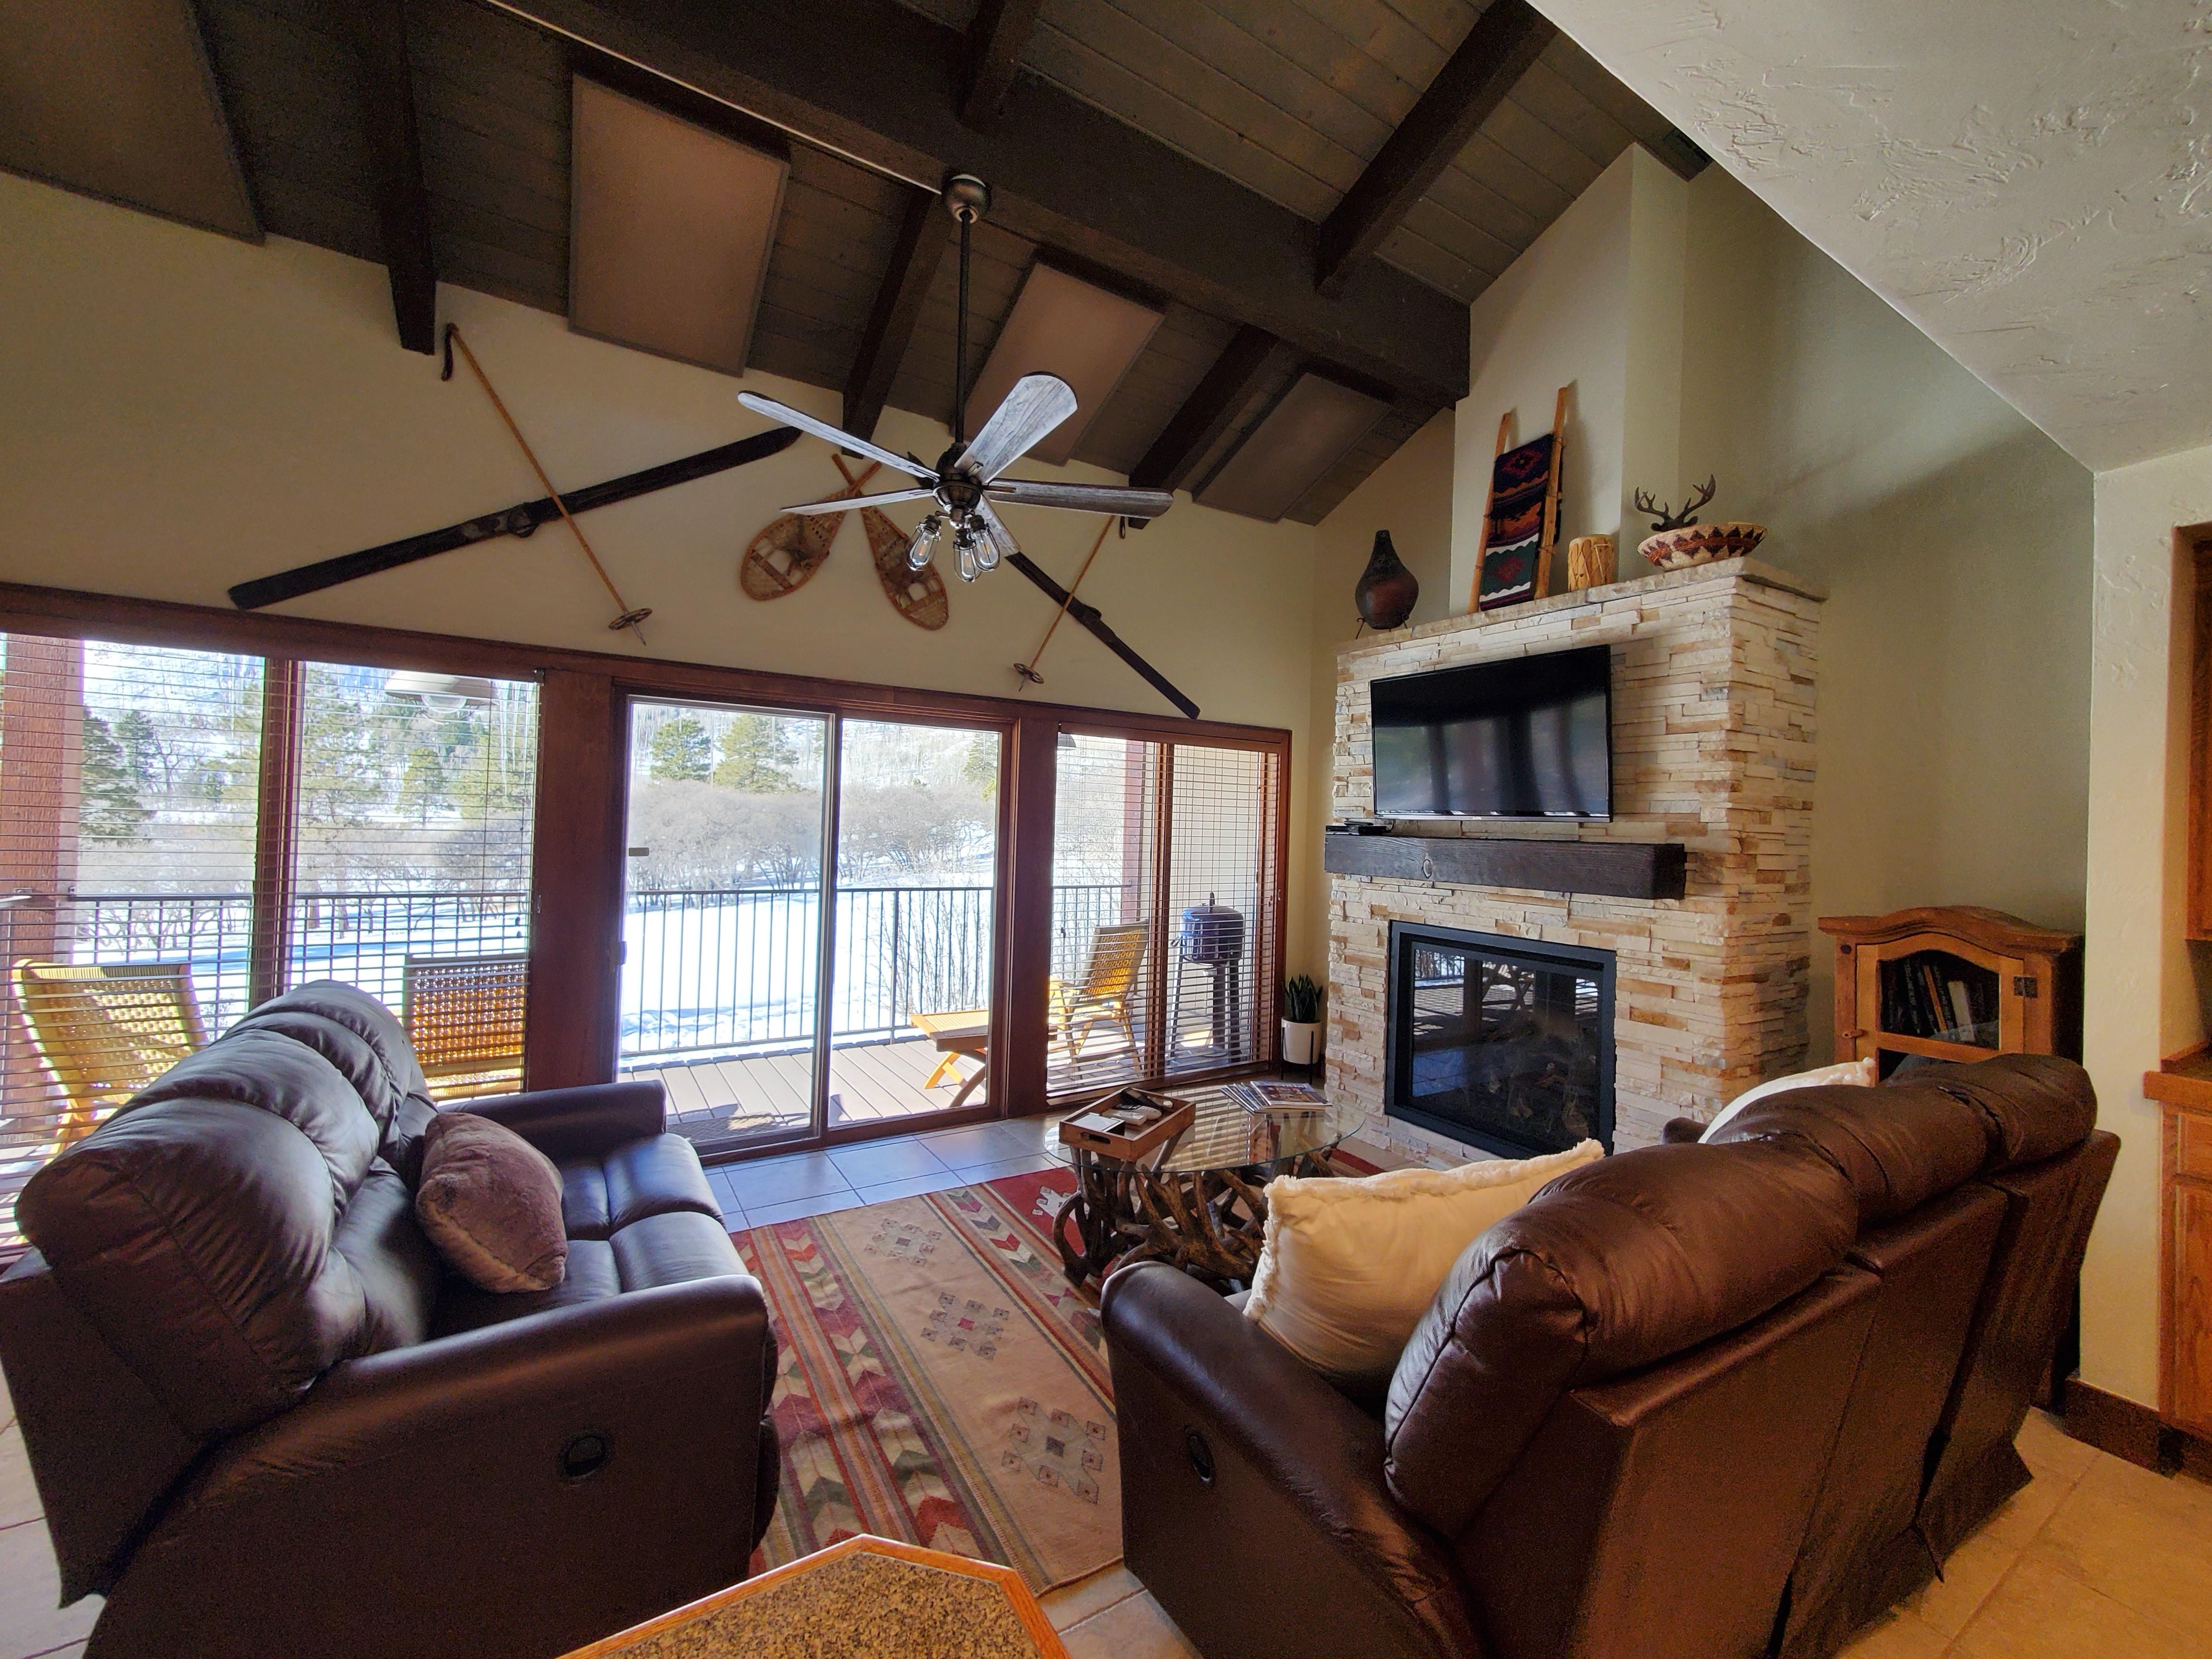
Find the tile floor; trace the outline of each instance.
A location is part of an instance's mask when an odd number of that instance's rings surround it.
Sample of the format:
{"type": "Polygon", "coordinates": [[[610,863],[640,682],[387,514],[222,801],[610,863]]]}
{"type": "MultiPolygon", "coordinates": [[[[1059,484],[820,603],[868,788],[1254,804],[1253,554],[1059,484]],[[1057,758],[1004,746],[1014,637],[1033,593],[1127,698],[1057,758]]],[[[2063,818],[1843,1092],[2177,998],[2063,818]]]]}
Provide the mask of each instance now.
{"type": "Polygon", "coordinates": [[[732,1231],[841,1210],[1006,1176],[1065,1167],[1048,1146],[1053,1118],[1031,1117],[915,1133],[821,1152],[807,1152],[715,1166],[708,1172],[732,1231]]]}

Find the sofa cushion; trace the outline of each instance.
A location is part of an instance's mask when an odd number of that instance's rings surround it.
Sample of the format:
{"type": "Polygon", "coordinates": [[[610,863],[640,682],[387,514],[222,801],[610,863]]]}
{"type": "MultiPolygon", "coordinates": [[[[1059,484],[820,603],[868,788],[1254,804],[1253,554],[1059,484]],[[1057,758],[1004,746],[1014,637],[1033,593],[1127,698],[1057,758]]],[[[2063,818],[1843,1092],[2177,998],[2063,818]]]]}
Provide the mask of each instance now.
{"type": "Polygon", "coordinates": [[[2005,1054],[1978,1062],[1937,1062],[1912,1073],[1914,1085],[1937,1089],[1974,1108],[1984,1119],[1990,1139],[1991,1170],[2019,1169],[2057,1156],[2084,1142],[2096,1126],[2096,1102],[2088,1073],[2075,1061],[2052,1055],[2005,1054]]]}
{"type": "Polygon", "coordinates": [[[366,1176],[377,1152],[379,1127],[356,1094],[317,1051],[273,1031],[246,1030],[236,1033],[184,1059],[127,1102],[118,1118],[165,1102],[181,1100],[226,1101],[257,1109],[289,1123],[313,1145],[327,1169],[332,1211],[342,1208],[366,1176]]]}
{"type": "Polygon", "coordinates": [[[417,1168],[419,1137],[434,1111],[426,1081],[399,1021],[384,1005],[365,992],[337,981],[307,983],[255,1007],[230,1029],[233,1035],[252,1030],[274,1030],[314,1048],[347,1077],[379,1127],[380,1154],[412,1185],[417,1168]]]}
{"type": "Polygon", "coordinates": [[[363,1350],[372,1352],[418,1343],[428,1335],[445,1275],[444,1261],[416,1218],[413,1194],[395,1170],[379,1158],[337,1222],[332,1246],[353,1268],[362,1283],[367,1331],[363,1350]]]}
{"type": "Polygon", "coordinates": [[[544,1291],[562,1283],[568,1252],[562,1218],[561,1176],[549,1158],[514,1132],[489,1121],[459,1110],[434,1116],[422,1136],[422,1167],[415,1199],[416,1212],[425,1231],[451,1267],[472,1285],[502,1293],[544,1291]]]}
{"type": "Polygon", "coordinates": [[[1827,1086],[1798,1089],[1765,1098],[1746,1108],[1710,1140],[1715,1144],[1792,1137],[1816,1149],[1850,1181],[1858,1198],[1861,1230],[1888,1221],[1972,1178],[1982,1168],[1990,1151],[1986,1120],[1976,1109],[1943,1091],[1917,1083],[1876,1089],[1827,1086]]]}
{"type": "Polygon", "coordinates": [[[1390,1383],[1384,1416],[1389,1486],[1401,1504],[1449,1536],[1458,1534],[1514,1462],[1563,1391],[1649,1364],[1742,1325],[1802,1291],[1841,1261],[1856,1231],[1856,1196],[1833,1164],[1802,1145],[1752,1140],[1715,1146],[1678,1145],[1640,1148],[1570,1172],[1482,1234],[1461,1257],[1409,1340],[1390,1383]]]}
{"type": "Polygon", "coordinates": [[[605,1155],[562,1159],[559,1164],[566,1227],[568,1237],[600,1239],[649,1215],[688,1210],[718,1218],[721,1212],[692,1144],[681,1135],[665,1133],[633,1140],[605,1155]]]}
{"type": "Polygon", "coordinates": [[[350,1084],[317,1052],[270,1032],[222,1040],[186,1064],[204,1092],[184,1092],[173,1073],[30,1178],[16,1209],[24,1233],[47,1259],[64,1294],[189,1432],[203,1437],[238,1431],[286,1408],[333,1362],[388,1345],[408,1322],[404,1310],[382,1298],[375,1313],[360,1273],[335,1243],[343,1206],[369,1177],[374,1130],[350,1084]]]}
{"type": "Polygon", "coordinates": [[[456,1279],[449,1284],[437,1310],[433,1334],[441,1335],[499,1323],[526,1315],[688,1280],[744,1273],[744,1265],[720,1218],[690,1212],[677,1212],[643,1218],[605,1240],[577,1239],[569,1242],[567,1277],[561,1285],[548,1291],[501,1295],[481,1291],[456,1279]]]}
{"type": "Polygon", "coordinates": [[[1243,1312],[1308,1364],[1355,1395],[1373,1396],[1386,1388],[1404,1345],[1458,1256],[1476,1237],[1558,1176],[1605,1156],[1601,1144],[1590,1139],[1566,1152],[1525,1160],[1482,1160],[1445,1170],[1409,1167],[1358,1179],[1277,1177],[1265,1188],[1268,1211],[1259,1263],[1243,1312]]]}

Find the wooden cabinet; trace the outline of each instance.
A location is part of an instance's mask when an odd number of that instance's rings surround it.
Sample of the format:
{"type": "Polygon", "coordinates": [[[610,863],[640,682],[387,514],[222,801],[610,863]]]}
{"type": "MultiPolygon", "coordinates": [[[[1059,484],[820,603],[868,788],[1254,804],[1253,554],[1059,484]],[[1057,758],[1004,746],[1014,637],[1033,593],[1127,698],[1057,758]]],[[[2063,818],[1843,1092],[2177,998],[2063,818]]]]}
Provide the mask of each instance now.
{"type": "Polygon", "coordinates": [[[2161,1418],[2168,1425],[2212,1439],[2212,1054],[2203,1046],[2171,1058],[2144,1079],[2145,1093],[2160,1103],[2163,1115],[2160,1196],[2161,1418]]]}
{"type": "Polygon", "coordinates": [[[1822,917],[1818,926],[1836,940],[1834,1054],[1837,1060],[1875,1057],[1885,1077],[1907,1055],[1975,1062],[2002,1053],[2055,1054],[2079,1060],[2081,1039],[2081,936],[2042,927],[2001,912],[1976,907],[1917,908],[1883,916],[1822,917]]]}

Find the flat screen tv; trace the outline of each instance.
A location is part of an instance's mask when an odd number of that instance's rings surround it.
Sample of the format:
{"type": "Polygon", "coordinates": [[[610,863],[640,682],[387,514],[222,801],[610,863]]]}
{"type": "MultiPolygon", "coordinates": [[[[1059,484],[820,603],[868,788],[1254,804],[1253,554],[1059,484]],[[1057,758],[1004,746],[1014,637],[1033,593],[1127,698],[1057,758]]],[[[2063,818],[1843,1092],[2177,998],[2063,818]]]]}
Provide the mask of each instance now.
{"type": "Polygon", "coordinates": [[[1475,664],[1371,683],[1375,814],[1382,818],[1607,819],[1612,816],[1609,647],[1598,645],[1559,653],[1475,664]]]}

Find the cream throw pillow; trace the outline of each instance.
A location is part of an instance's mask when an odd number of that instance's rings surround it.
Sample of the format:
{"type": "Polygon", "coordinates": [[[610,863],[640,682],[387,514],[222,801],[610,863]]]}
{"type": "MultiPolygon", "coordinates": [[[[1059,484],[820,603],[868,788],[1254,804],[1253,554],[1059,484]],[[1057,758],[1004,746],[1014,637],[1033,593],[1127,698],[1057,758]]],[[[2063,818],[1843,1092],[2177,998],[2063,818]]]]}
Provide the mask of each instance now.
{"type": "Polygon", "coordinates": [[[1484,1160],[1443,1171],[1413,1167],[1358,1179],[1277,1177],[1265,1189],[1269,1209],[1261,1255],[1244,1313],[1306,1363],[1350,1390],[1385,1388],[1405,1345],[1460,1255],[1477,1237],[1558,1176],[1604,1157],[1599,1142],[1586,1140],[1565,1152],[1526,1160],[1484,1160]]]}
{"type": "Polygon", "coordinates": [[[1748,1104],[1772,1094],[1807,1086],[1846,1085],[1872,1086],[1880,1081],[1876,1058],[1869,1056],[1863,1060],[1837,1064],[1770,1080],[1748,1090],[1731,1102],[1698,1136],[1700,1144],[1711,1143],[1717,1133],[1748,1104]]]}

